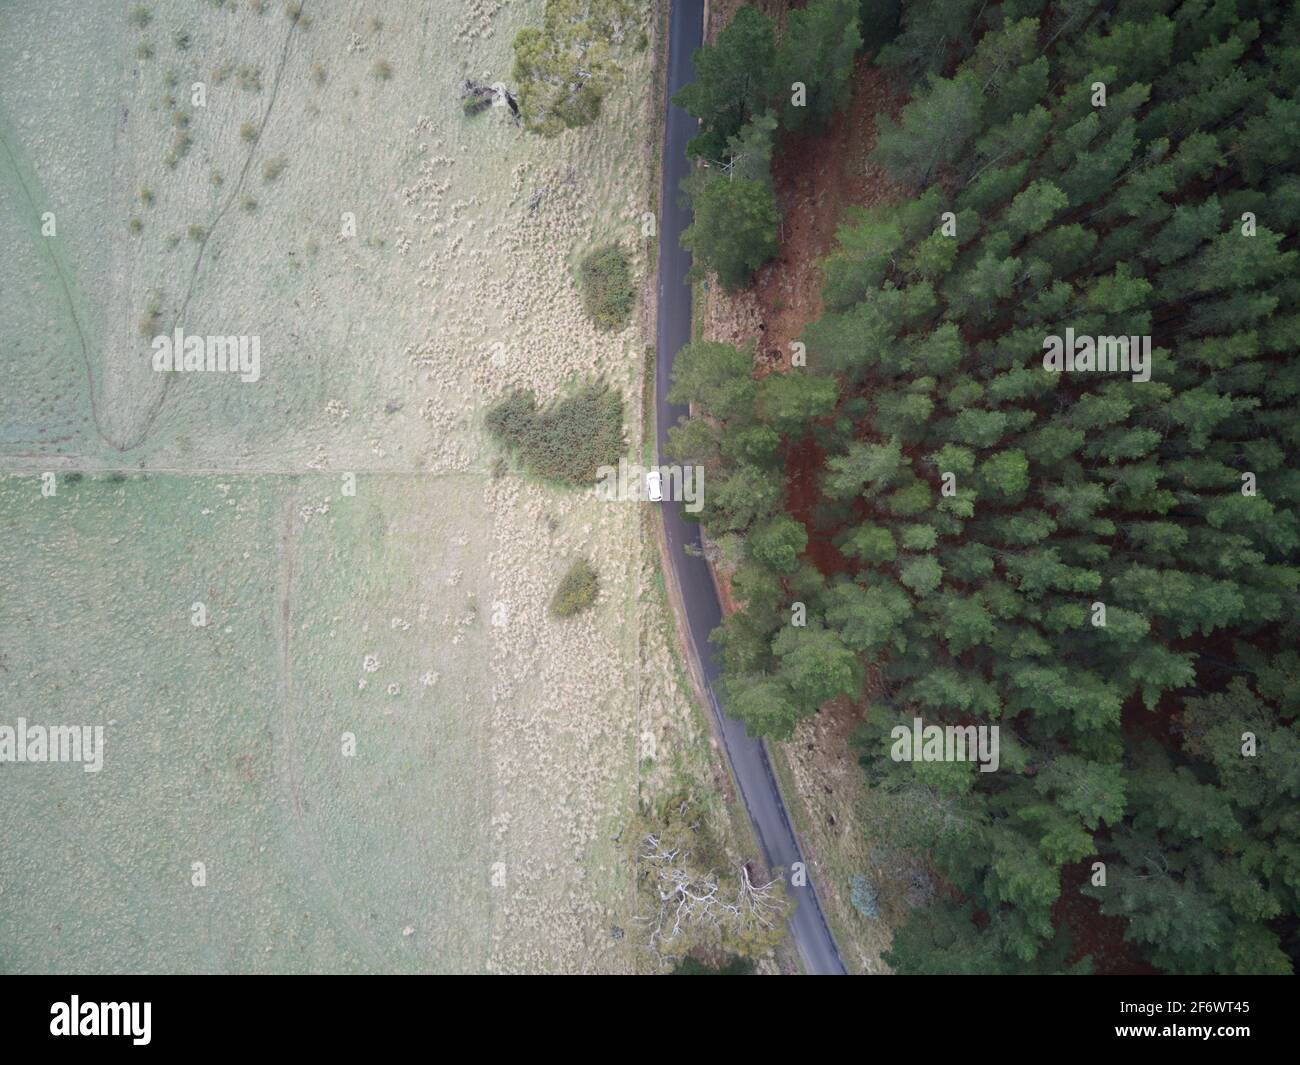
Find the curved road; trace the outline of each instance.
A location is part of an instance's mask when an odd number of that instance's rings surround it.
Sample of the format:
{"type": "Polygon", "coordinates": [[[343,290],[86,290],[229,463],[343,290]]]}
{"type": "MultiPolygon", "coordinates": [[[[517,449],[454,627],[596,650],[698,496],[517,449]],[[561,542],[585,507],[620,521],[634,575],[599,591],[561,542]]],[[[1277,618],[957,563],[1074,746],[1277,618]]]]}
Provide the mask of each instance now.
{"type": "MultiPolygon", "coordinates": [[[[686,553],[687,546],[700,547],[699,525],[684,521],[676,504],[661,506],[670,563],[688,622],[690,647],[700,663],[719,733],[741,795],[768,865],[790,869],[803,859],[763,742],[748,736],[742,724],[722,713],[713,685],[719,673],[707,636],[721,623],[721,608],[710,571],[702,556],[686,553]]],[[[684,149],[699,126],[684,110],[666,101],[666,111],[660,217],[656,385],[657,452],[662,463],[669,429],[688,409],[667,403],[673,357],[691,338],[692,292],[685,280],[692,259],[681,246],[679,237],[690,221],[690,213],[681,203],[680,183],[692,169],[684,149]]],[[[789,889],[797,904],[789,924],[806,971],[813,974],[845,974],[844,965],[825,921],[810,876],[804,886],[789,889]]],[[[667,85],[668,98],[693,79],[692,57],[703,37],[703,0],[672,0],[667,85]]]]}

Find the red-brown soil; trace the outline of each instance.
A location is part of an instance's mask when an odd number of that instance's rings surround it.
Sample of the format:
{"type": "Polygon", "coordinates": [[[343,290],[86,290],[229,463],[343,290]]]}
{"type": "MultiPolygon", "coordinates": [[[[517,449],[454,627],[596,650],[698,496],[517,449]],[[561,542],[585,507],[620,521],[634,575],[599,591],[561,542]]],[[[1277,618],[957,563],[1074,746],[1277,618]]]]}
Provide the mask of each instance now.
{"type": "MultiPolygon", "coordinates": [[[[711,288],[705,313],[705,334],[711,339],[739,344],[754,340],[758,375],[790,368],[791,345],[822,312],[820,262],[834,247],[836,231],[850,207],[867,208],[896,199],[900,190],[868,159],[876,138],[876,115],[896,116],[907,98],[863,57],[855,70],[852,103],[820,134],[784,134],[775,154],[772,176],[781,219],[778,256],[758,271],[751,289],[731,297],[711,288]]],[[[1124,939],[1124,920],[1102,916],[1098,904],[1077,891],[1091,873],[1091,858],[1062,869],[1062,893],[1052,910],[1054,923],[1068,925],[1074,946],[1069,962],[1091,955],[1095,972],[1106,974],[1155,974],[1124,939]]],[[[823,764],[820,776],[828,780],[856,757],[847,739],[870,705],[838,700],[822,708],[817,720],[817,752],[802,754],[823,764]]],[[[786,461],[788,510],[811,530],[824,454],[809,439],[791,448],[786,461]]],[[[810,539],[808,556],[825,575],[852,571],[847,561],[828,541],[810,539]]],[[[1168,734],[1167,710],[1138,722],[1133,705],[1126,708],[1126,726],[1168,734]]],[[[709,39],[728,21],[741,0],[722,0],[711,5],[709,39]]],[[[724,612],[736,609],[726,576],[718,574],[724,612]]],[[[753,4],[778,17],[792,5],[768,0],[753,4]]]]}
{"type": "Polygon", "coordinates": [[[820,261],[833,249],[836,231],[849,207],[867,207],[892,200],[898,191],[881,170],[868,160],[876,138],[876,115],[895,116],[905,99],[866,58],[860,58],[854,77],[854,93],[849,107],[837,115],[822,134],[784,133],[774,158],[773,177],[781,221],[778,257],[758,271],[753,290],[761,311],[757,345],[765,366],[789,366],[790,342],[799,338],[805,326],[819,317],[822,310],[820,261]]]}

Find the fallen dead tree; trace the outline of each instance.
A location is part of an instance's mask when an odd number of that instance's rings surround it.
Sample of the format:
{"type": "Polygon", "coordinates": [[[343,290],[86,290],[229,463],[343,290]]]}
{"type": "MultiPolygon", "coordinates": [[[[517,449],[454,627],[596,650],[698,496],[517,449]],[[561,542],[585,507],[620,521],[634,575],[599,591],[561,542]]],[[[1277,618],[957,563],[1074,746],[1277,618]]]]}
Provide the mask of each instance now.
{"type": "Polygon", "coordinates": [[[763,956],[781,939],[788,908],[784,882],[780,875],[754,878],[752,863],[727,859],[714,850],[691,802],[682,799],[653,822],[640,824],[635,859],[644,912],[635,920],[646,929],[645,945],[659,958],[677,958],[696,948],[719,949],[749,957],[763,956]]]}
{"type": "Polygon", "coordinates": [[[516,125],[520,124],[519,108],[516,96],[502,82],[489,85],[464,78],[459,85],[459,96],[466,115],[476,115],[493,106],[508,106],[516,125]]]}

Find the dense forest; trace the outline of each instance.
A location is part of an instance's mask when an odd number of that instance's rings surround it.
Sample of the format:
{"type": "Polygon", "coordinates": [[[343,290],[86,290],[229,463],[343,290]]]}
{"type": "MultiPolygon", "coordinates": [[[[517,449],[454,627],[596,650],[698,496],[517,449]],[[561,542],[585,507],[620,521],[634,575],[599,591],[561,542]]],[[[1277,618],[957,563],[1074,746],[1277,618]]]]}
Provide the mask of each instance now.
{"type": "Polygon", "coordinates": [[[697,80],[678,98],[702,123],[691,150],[702,163],[686,187],[697,217],[685,237],[701,273],[742,288],[778,247],[771,161],[786,131],[818,131],[851,97],[855,65],[863,53],[909,93],[896,119],[880,114],[874,158],[905,194],[846,216],[823,268],[823,313],[802,333],[807,355],[782,372],[756,375],[751,351],[698,339],[677,356],[673,397],[698,413],[671,432],[677,458],[706,465],[704,524],[711,537],[741,545],[730,583],[739,606],[718,631],[725,706],[755,733],[779,739],[835,699],[864,706],[860,759],[875,794],[904,821],[905,844],[922,855],[941,888],[897,928],[888,961],[901,973],[1105,971],[1074,943],[1059,904],[1064,891],[1122,923],[1129,952],[1163,972],[1291,973],[1300,954],[1300,626],[1297,621],[1300,400],[1300,5],[1246,0],[1009,0],[811,1],[776,24],[747,7],[696,58],[697,80]],[[917,717],[936,725],[998,725],[1001,768],[981,774],[971,762],[902,763],[889,758],[889,729],[917,717]],[[1098,342],[1064,366],[1044,356],[1066,331],[1098,342]],[[816,506],[792,512],[792,470],[816,477],[816,506]],[[1135,358],[1149,337],[1149,379],[1102,360],[1100,350],[1135,358]]]}

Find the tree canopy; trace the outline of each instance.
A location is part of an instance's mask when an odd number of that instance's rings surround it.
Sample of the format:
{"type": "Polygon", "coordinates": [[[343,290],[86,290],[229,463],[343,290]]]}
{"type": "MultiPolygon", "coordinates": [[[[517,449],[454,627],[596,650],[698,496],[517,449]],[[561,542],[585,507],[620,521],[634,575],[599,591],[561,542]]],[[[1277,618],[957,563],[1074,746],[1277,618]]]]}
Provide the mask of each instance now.
{"type": "Polygon", "coordinates": [[[875,159],[906,191],[901,200],[847,215],[824,267],[824,313],[803,332],[809,363],[756,381],[746,352],[699,345],[677,365],[675,397],[699,404],[700,417],[674,432],[674,447],[711,468],[705,527],[743,537],[744,559],[732,580],[739,607],[717,632],[726,707],[758,734],[781,738],[830,699],[870,697],[862,763],[881,794],[909,794],[940,809],[907,843],[949,887],[899,928],[889,960],[898,970],[1061,971],[1077,968],[1057,900],[1086,890],[1104,913],[1124,919],[1131,951],[1170,972],[1284,972],[1294,967],[1300,882],[1297,565],[1300,427],[1293,410],[1300,387],[1300,142],[1296,99],[1300,22],[1288,3],[1122,0],[1115,4],[922,0],[908,5],[876,59],[911,89],[897,122],[882,118],[875,159]],[[938,724],[999,726],[1004,746],[999,772],[942,766],[943,774],[887,757],[889,727],[917,716],[938,724]],[[1149,358],[1149,373],[1048,369],[1044,348],[1068,329],[1106,354],[1149,358]],[[815,447],[818,498],[797,516],[786,512],[788,460],[815,447]]]}

